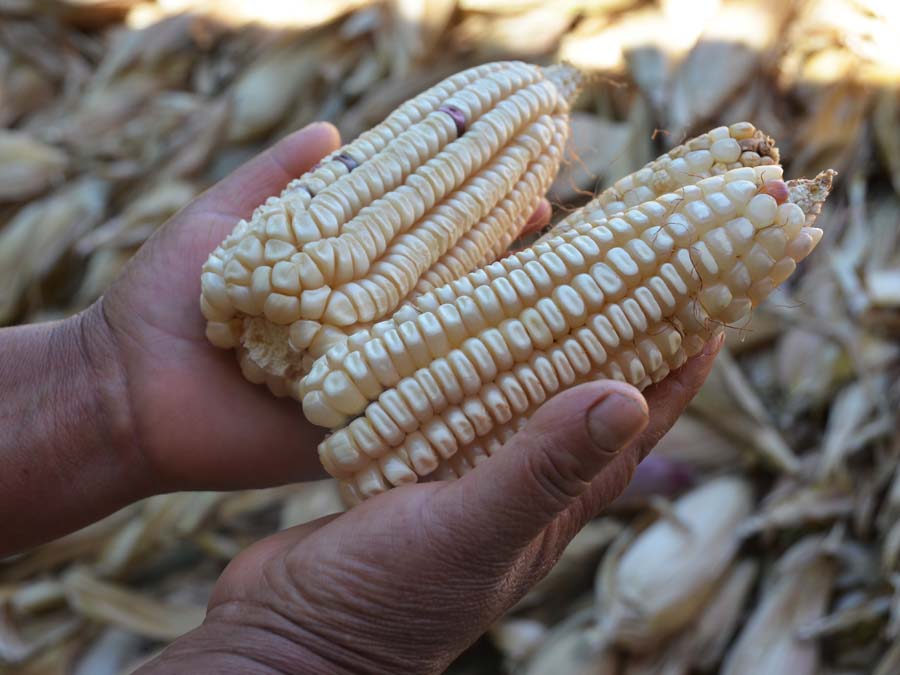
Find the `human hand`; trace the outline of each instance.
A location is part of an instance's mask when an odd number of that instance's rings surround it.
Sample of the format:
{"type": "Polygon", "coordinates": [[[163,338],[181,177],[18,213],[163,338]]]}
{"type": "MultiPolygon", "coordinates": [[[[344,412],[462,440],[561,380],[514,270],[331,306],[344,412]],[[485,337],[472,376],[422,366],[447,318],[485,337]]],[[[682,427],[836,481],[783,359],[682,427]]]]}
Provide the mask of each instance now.
{"type": "MultiPolygon", "coordinates": [[[[323,476],[316,449],[325,431],[306,422],[296,401],[275,398],[265,389],[246,382],[235,362],[234,354],[211,347],[205,336],[205,322],[199,310],[201,264],[241,218],[248,218],[256,207],[341,144],[337,130],[329,124],[318,123],[292,134],[208,190],[170,220],[146,242],[101,300],[84,317],[86,350],[105,344],[103,357],[113,359],[120,376],[107,397],[125,428],[118,436],[134,446],[132,452],[121,454],[144,463],[140,473],[147,493],[184,489],[230,489],[267,486],[323,476]]],[[[544,202],[527,224],[528,229],[540,228],[549,220],[549,205],[544,202]]]]}
{"type": "Polygon", "coordinates": [[[399,487],[344,513],[281,532],[252,546],[231,563],[216,585],[205,624],[179,640],[141,672],[343,673],[440,672],[551,568],[575,533],[623,490],[640,461],[677,418],[707,376],[722,340],[716,339],[681,369],[642,394],[629,385],[608,381],[593,382],[563,392],[544,405],[500,453],[456,481],[399,487]]]}

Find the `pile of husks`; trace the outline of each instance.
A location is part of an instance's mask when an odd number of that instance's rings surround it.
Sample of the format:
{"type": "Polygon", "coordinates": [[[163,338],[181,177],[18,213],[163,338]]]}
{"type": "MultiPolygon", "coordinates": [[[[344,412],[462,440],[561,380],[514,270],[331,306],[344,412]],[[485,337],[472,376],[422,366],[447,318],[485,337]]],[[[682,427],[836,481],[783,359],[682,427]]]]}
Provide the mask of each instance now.
{"type": "MultiPolygon", "coordinates": [[[[402,102],[450,73],[487,59],[520,58],[541,63],[565,59],[595,74],[574,115],[572,151],[551,195],[559,217],[615,176],[624,175],[693,132],[747,118],[780,140],[788,175],[811,175],[828,166],[841,172],[837,189],[817,223],[827,232],[817,255],[744,326],[733,330],[709,382],[615,507],[580,533],[554,571],[451,668],[454,673],[680,674],[684,673],[878,675],[900,672],[900,48],[900,11],[893,2],[872,0],[745,1],[527,0],[345,0],[301,3],[194,0],[0,0],[0,325],[43,320],[75,313],[96,299],[143,240],[188,200],[279,136],[317,118],[333,120],[350,139],[402,102]]],[[[245,492],[176,494],[148,499],[61,540],[0,562],[0,672],[105,675],[128,671],[201,620],[208,592],[226,562],[243,547],[271,532],[340,509],[333,483],[327,482],[245,492]]]]}

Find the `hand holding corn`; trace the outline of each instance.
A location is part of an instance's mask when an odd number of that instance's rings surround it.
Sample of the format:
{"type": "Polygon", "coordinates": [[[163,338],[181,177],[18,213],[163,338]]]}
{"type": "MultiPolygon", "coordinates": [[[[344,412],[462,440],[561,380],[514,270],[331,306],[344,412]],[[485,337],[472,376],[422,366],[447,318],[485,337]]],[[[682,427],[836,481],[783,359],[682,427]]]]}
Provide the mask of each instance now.
{"type": "MultiPolygon", "coordinates": [[[[393,493],[334,520],[320,521],[260,543],[237,560],[219,584],[208,621],[147,668],[151,672],[239,669],[245,672],[289,667],[332,672],[384,671],[400,663],[421,672],[438,672],[546,571],[577,530],[621,491],[637,464],[683,409],[706,375],[718,342],[647,392],[645,400],[625,383],[591,382],[567,390],[535,412],[525,431],[505,441],[508,452],[452,484],[436,482],[393,493]],[[427,537],[397,537],[401,532],[425,532],[427,537]],[[392,628],[386,635],[379,628],[388,617],[392,628]]],[[[331,127],[317,126],[292,137],[195,201],[153,237],[101,302],[86,314],[50,329],[45,349],[25,348],[41,329],[30,327],[3,332],[4,352],[17,369],[32,371],[11,381],[47,380],[46,372],[63,374],[51,412],[81,425],[47,424],[45,433],[5,450],[3,510],[8,546],[21,547],[85,523],[140,497],[173,489],[248,486],[295,480],[312,474],[309,450],[322,436],[297,413],[295,404],[271,400],[267,393],[246,384],[223,353],[208,349],[196,311],[197,269],[203,257],[252,206],[338,145],[331,127]],[[72,415],[71,406],[96,406],[93,416],[72,415]],[[46,356],[65,362],[66,368],[46,368],[46,356]],[[16,485],[19,476],[34,478],[16,485]]],[[[6,418],[15,420],[15,397],[4,397],[6,418]]],[[[422,287],[409,293],[411,303],[432,292],[422,287]]]]}
{"type": "Polygon", "coordinates": [[[207,620],[197,631],[177,641],[157,660],[139,672],[143,675],[180,672],[216,672],[439,673],[549,570],[571,538],[623,490],[638,463],[675,420],[708,374],[720,342],[716,341],[671,377],[645,391],[646,399],[628,384],[607,381],[587,383],[567,390],[544,405],[494,460],[454,482],[433,482],[390,492],[344,513],[287,530],[254,545],[232,562],[215,587],[207,620]]]}
{"type": "Polygon", "coordinates": [[[516,222],[535,205],[557,168],[566,134],[568,110],[581,82],[578,72],[566,66],[540,67],[499,62],[463,71],[401,106],[385,122],[331,155],[238,225],[203,265],[201,304],[209,338],[216,346],[237,348],[245,377],[301,402],[307,420],[334,430],[318,449],[324,467],[339,480],[350,503],[423,479],[457,478],[494,454],[552,394],[597,377],[625,381],[641,389],[666,377],[727,326],[740,321],[794,271],[823,235],[813,223],[831,187],[832,171],[810,180],[784,182],[775,143],[747,122],[717,128],[678,147],[613,186],[561,222],[531,248],[490,263],[509,244],[516,222]]]}

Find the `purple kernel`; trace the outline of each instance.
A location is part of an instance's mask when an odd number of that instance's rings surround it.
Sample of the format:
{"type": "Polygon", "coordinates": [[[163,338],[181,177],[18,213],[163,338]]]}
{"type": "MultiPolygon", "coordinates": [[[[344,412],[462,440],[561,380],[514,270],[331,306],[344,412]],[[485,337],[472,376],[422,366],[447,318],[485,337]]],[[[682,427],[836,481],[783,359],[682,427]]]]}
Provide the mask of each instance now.
{"type": "Polygon", "coordinates": [[[357,161],[345,153],[341,153],[335,157],[335,160],[341,162],[348,170],[348,172],[353,170],[359,165],[357,161]]]}
{"type": "Polygon", "coordinates": [[[462,110],[453,105],[447,104],[440,107],[438,110],[445,113],[451,117],[455,124],[458,136],[460,136],[464,134],[466,130],[466,122],[465,115],[462,110]]]}

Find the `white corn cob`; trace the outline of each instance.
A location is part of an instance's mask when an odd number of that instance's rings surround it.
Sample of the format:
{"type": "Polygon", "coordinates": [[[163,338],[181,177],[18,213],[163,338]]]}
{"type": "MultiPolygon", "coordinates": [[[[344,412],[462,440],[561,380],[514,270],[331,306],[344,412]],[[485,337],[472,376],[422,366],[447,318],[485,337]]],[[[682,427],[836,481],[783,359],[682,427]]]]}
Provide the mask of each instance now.
{"type": "Polygon", "coordinates": [[[432,269],[461,276],[487,255],[503,250],[537,204],[556,174],[568,130],[568,108],[578,89],[580,76],[571,66],[539,67],[514,61],[479,66],[453,76],[402,105],[381,124],[326,158],[313,170],[288,185],[280,197],[271,198],[214,250],[203,268],[201,304],[210,342],[222,348],[240,348],[243,371],[252,382],[266,382],[276,394],[295,394],[296,384],[317,356],[361,326],[390,317],[422,276],[432,269]]]}
{"type": "Polygon", "coordinates": [[[311,422],[338,429],[319,446],[320,458],[328,471],[343,481],[347,499],[358,500],[429,475],[442,478],[460,475],[495,452],[545,399],[564,389],[598,377],[620,379],[642,388],[661,379],[699,351],[706,340],[743,317],[785,279],[818,242],[823,232],[811,225],[831,186],[832,171],[813,179],[782,183],[780,166],[735,169],[627,209],[621,216],[593,219],[589,216],[557,235],[426,294],[400,309],[391,319],[359,331],[320,358],[300,385],[304,412],[311,422]]]}
{"type": "MultiPolygon", "coordinates": [[[[779,152],[773,140],[748,122],[738,122],[727,127],[722,126],[687,141],[649,163],[639,170],[620,179],[581,208],[560,221],[538,241],[542,242],[559,234],[588,219],[608,218],[620,214],[628,208],[715,175],[737,168],[778,164],[779,152]]],[[[491,264],[512,241],[511,237],[500,249],[490,251],[476,264],[459,272],[462,266],[438,266],[421,277],[410,298],[414,299],[421,295],[458,278],[472,269],[491,264]]]]}
{"type": "Polygon", "coordinates": [[[615,216],[628,208],[712,176],[719,175],[736,168],[775,165],[781,158],[773,140],[749,122],[739,122],[728,126],[721,126],[677,146],[632,174],[618,180],[577,211],[558,222],[543,239],[556,235],[580,223],[587,217],[592,219],[615,216]]]}

